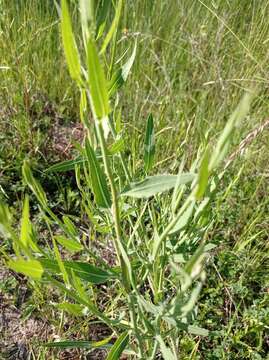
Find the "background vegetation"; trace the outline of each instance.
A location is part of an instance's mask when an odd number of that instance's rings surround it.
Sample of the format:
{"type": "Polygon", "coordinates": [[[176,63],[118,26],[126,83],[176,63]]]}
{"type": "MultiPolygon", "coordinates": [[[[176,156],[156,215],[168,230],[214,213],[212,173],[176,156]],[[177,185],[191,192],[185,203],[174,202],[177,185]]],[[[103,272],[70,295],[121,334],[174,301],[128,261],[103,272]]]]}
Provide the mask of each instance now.
{"type": "MultiPolygon", "coordinates": [[[[214,141],[245,90],[256,85],[259,91],[248,116],[236,130],[231,151],[236,153],[219,187],[212,217],[213,225],[210,235],[210,242],[216,245],[208,258],[206,282],[200,296],[197,322],[210,331],[208,338],[186,335],[181,340],[182,359],[266,359],[269,347],[268,236],[269,229],[268,216],[268,54],[269,29],[268,18],[269,5],[266,1],[184,0],[152,1],[127,1],[119,28],[119,53],[134,43],[134,37],[138,43],[137,55],[128,83],[121,92],[121,108],[124,124],[125,152],[133,155],[131,166],[135,172],[139,172],[143,156],[144,131],[149,111],[154,115],[156,138],[156,160],[154,172],[176,172],[184,154],[187,168],[195,160],[200,144],[214,141]],[[243,139],[240,151],[235,152],[243,139]]],[[[72,173],[57,175],[43,172],[54,162],[72,157],[75,152],[70,139],[76,136],[80,139],[84,136],[79,126],[79,94],[69,76],[63,54],[57,12],[52,1],[12,1],[2,0],[0,26],[0,87],[0,198],[14,208],[13,215],[18,218],[26,189],[22,179],[21,168],[24,158],[29,159],[35,174],[48,194],[51,207],[56,211],[75,215],[79,209],[79,199],[72,173]]],[[[54,309],[51,304],[57,301],[57,294],[50,290],[42,294],[22,277],[2,271],[0,286],[3,311],[10,317],[16,315],[22,324],[20,330],[2,326],[3,357],[8,353],[29,352],[33,358],[76,358],[76,354],[52,353],[37,346],[38,339],[32,339],[31,329],[37,329],[39,320],[46,324],[50,338],[88,338],[92,336],[99,340],[98,331],[87,327],[87,318],[72,317],[54,309]],[[18,335],[13,339],[10,335],[11,331],[18,335]],[[11,305],[14,311],[9,313],[11,305]]],[[[41,230],[44,225],[32,200],[32,219],[41,230]]],[[[0,247],[8,252],[10,245],[3,240],[0,247]]],[[[72,20],[77,22],[75,11],[72,20]]]]}

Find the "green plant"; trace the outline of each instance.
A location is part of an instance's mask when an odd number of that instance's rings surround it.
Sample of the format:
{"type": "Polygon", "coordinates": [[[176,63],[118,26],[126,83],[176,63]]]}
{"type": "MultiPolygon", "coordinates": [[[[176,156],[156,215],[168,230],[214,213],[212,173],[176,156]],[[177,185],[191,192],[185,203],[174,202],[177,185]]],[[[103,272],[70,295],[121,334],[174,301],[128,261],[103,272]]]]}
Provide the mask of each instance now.
{"type": "Polygon", "coordinates": [[[161,353],[164,359],[178,359],[180,334],[185,331],[205,337],[208,331],[195,325],[196,302],[205,278],[203,267],[207,254],[212,247],[206,240],[212,223],[208,209],[223,174],[217,169],[227,152],[234,127],[247,113],[250,101],[250,94],[245,96],[229,120],[213,151],[207,146],[202,146],[189,172],[183,172],[185,165],[183,160],[177,175],[151,175],[155,151],[153,117],[149,113],[145,135],[144,165],[138,180],[123,151],[124,145],[122,135],[121,115],[117,107],[120,100],[117,92],[126,80],[135,58],[136,43],[131,56],[121,67],[116,59],[117,28],[122,5],[121,0],[117,4],[114,18],[107,33],[105,31],[109,18],[109,10],[102,1],[96,9],[93,2],[80,1],[81,13],[83,56],[80,57],[72,29],[67,3],[63,0],[61,10],[61,24],[63,44],[70,75],[77,84],[81,93],[80,114],[85,128],[86,138],[83,146],[77,145],[81,155],[78,159],[53,166],[49,170],[57,171],[75,168],[77,183],[81,196],[81,223],[85,213],[98,232],[102,231],[112,238],[117,260],[116,266],[110,266],[88,244],[88,238],[80,233],[70,217],[64,214],[61,218],[50,209],[45,192],[33,176],[28,163],[24,162],[23,171],[24,181],[36,196],[44,219],[50,231],[52,245],[48,242],[46,248],[40,245],[34,228],[29,219],[29,200],[25,198],[22,215],[20,236],[13,230],[9,209],[1,204],[0,213],[1,229],[5,236],[12,239],[16,259],[8,259],[8,267],[31,277],[38,284],[49,284],[61,291],[71,301],[60,304],[62,309],[80,315],[87,309],[93,318],[97,318],[109,327],[118,338],[112,347],[110,337],[101,343],[91,343],[87,341],[66,341],[46,344],[47,347],[78,347],[83,348],[100,347],[111,348],[107,359],[118,359],[123,351],[133,357],[155,359],[161,353]],[[115,298],[103,312],[98,307],[99,284],[104,284],[115,298]],[[79,254],[83,261],[63,260],[59,248],[79,254]],[[165,195],[169,190],[173,190],[172,196],[165,195]],[[97,47],[102,39],[101,51],[97,47]]]}

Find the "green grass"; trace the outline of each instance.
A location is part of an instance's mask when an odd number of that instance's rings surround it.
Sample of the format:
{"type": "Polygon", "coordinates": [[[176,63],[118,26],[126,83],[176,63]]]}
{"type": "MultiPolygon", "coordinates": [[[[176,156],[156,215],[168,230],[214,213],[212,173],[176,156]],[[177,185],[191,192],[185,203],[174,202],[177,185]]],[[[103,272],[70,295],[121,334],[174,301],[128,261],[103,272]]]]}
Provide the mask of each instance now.
{"type": "MultiPolygon", "coordinates": [[[[250,113],[234,132],[232,152],[248,132],[268,119],[268,87],[267,83],[269,27],[267,19],[268,4],[255,1],[173,1],[151,1],[139,0],[126,4],[119,28],[118,55],[138,41],[138,50],[130,78],[120,93],[120,102],[126,146],[124,155],[133,174],[138,177],[142,174],[144,132],[148,115],[152,113],[155,121],[156,147],[154,173],[165,172],[176,173],[183,156],[186,160],[186,170],[193,163],[201,146],[209,141],[213,144],[246,88],[257,86],[257,94],[250,113]]],[[[247,148],[245,152],[234,160],[219,185],[216,200],[209,211],[213,224],[208,237],[217,247],[211,251],[207,266],[207,278],[198,303],[197,324],[211,331],[207,338],[184,335],[180,342],[181,358],[190,359],[266,359],[268,348],[269,306],[268,283],[269,260],[268,253],[268,131],[267,127],[247,148]]],[[[15,219],[19,219],[20,201],[26,191],[21,179],[21,166],[24,158],[29,158],[36,176],[46,189],[51,207],[58,212],[78,216],[81,205],[77,190],[70,178],[44,174],[43,170],[59,159],[50,146],[50,132],[60,117],[60,125],[79,121],[79,99],[75,84],[70,80],[62,50],[58,18],[52,1],[13,1],[1,1],[0,67],[1,90],[0,137],[0,197],[12,206],[15,219]]],[[[65,301],[59,294],[28,282],[30,296],[18,307],[32,317],[45,320],[55,328],[59,337],[68,339],[79,334],[81,339],[88,339],[88,317],[81,318],[65,315],[51,306],[51,302],[65,301]]],[[[33,219],[45,242],[47,236],[44,225],[31,196],[33,219]]],[[[11,295],[17,303],[16,287],[20,288],[21,278],[17,278],[17,283],[3,283],[3,291],[11,295]]],[[[36,358],[53,358],[51,354],[37,346],[34,341],[30,348],[36,358]]],[[[113,299],[100,289],[104,307],[113,311],[113,299]]],[[[98,237],[106,241],[107,235],[91,230],[90,238],[98,237]]],[[[2,241],[2,250],[10,251],[10,243],[2,241]]],[[[160,200],[159,207],[167,201],[160,200]]],[[[149,214],[148,221],[155,215],[149,214]]]]}

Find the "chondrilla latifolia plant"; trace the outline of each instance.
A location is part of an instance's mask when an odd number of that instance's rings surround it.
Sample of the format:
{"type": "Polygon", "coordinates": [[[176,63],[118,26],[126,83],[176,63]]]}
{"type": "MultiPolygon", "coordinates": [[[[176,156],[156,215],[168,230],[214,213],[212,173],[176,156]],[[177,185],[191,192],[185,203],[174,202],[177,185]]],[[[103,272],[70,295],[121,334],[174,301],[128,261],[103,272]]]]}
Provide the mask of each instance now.
{"type": "Polygon", "coordinates": [[[39,242],[36,229],[30,220],[29,197],[25,195],[19,235],[14,228],[10,210],[2,203],[0,207],[0,229],[3,235],[12,241],[14,256],[5,255],[8,267],[29,277],[34,286],[52,286],[62,294],[65,300],[57,305],[59,309],[80,316],[87,317],[89,322],[98,320],[111,330],[111,336],[99,342],[92,342],[87,340],[75,341],[66,339],[41,345],[50,348],[82,348],[88,351],[98,348],[108,349],[107,359],[119,359],[123,353],[131,359],[179,359],[182,334],[186,332],[199,336],[207,336],[208,331],[195,323],[198,296],[205,280],[204,264],[208,253],[214,246],[206,241],[213,222],[210,204],[215,195],[224,172],[217,169],[227,152],[234,128],[249,110],[251,95],[246,94],[230,118],[214,147],[201,146],[196,159],[188,172],[184,172],[185,165],[184,160],[178,166],[178,173],[152,175],[155,156],[154,117],[148,113],[144,145],[144,168],[140,170],[141,178],[137,178],[124,151],[125,147],[119,104],[122,96],[118,91],[127,80],[136,57],[137,45],[135,40],[131,53],[127,59],[128,50],[122,55],[117,55],[118,29],[124,0],[116,2],[80,0],[79,9],[82,34],[79,48],[73,32],[67,0],[62,0],[58,9],[61,19],[61,29],[64,52],[70,75],[80,90],[80,117],[85,129],[85,139],[82,145],[76,144],[79,154],[77,158],[53,165],[46,171],[53,172],[74,171],[80,196],[80,214],[75,218],[66,214],[57,215],[51,209],[46,194],[32,173],[27,160],[22,167],[23,179],[36,197],[42,216],[47,225],[50,236],[45,245],[39,242]],[[112,262],[106,261],[101,250],[112,240],[113,245],[112,262]],[[102,310],[97,306],[101,295],[100,284],[107,290],[106,300],[102,299],[102,310]],[[63,258],[62,250],[70,254],[69,259],[63,258]],[[110,15],[113,10],[114,16],[110,24],[110,15]],[[79,260],[71,260],[74,253],[79,260]]]}

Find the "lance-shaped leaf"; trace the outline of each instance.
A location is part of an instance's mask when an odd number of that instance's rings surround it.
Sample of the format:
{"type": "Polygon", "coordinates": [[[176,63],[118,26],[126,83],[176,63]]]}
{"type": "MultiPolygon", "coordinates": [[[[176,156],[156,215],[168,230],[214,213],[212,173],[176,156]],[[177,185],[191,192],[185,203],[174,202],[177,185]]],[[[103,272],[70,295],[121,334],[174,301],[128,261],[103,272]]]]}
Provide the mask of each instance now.
{"type": "Polygon", "coordinates": [[[21,273],[32,278],[37,280],[41,279],[43,272],[43,268],[40,262],[36,260],[27,260],[20,259],[16,260],[10,260],[7,265],[11,269],[19,273],[21,273]]]}
{"type": "MultiPolygon", "coordinates": [[[[71,276],[72,272],[79,278],[88,282],[96,284],[104,283],[110,279],[117,277],[116,273],[106,271],[100,268],[87,263],[82,262],[70,261],[62,261],[65,269],[69,276],[71,276]]],[[[59,274],[61,271],[57,261],[48,259],[40,259],[40,262],[45,270],[54,274],[59,274]]]]}
{"type": "Polygon", "coordinates": [[[107,360],[119,360],[121,355],[128,344],[129,340],[129,337],[128,332],[125,332],[121,334],[112,347],[106,359],[107,360]]]}
{"type": "Polygon", "coordinates": [[[86,314],[87,312],[87,308],[84,306],[79,304],[75,304],[67,302],[63,302],[56,305],[60,310],[63,310],[72,315],[77,316],[82,316],[86,314]]]}
{"type": "Polygon", "coordinates": [[[61,3],[62,7],[61,16],[61,28],[63,45],[66,59],[71,77],[79,83],[81,83],[81,71],[79,55],[72,28],[71,20],[66,0],[62,0],[61,3]]]}
{"type": "Polygon", "coordinates": [[[21,223],[21,227],[20,240],[25,247],[27,248],[29,244],[31,237],[32,226],[29,217],[29,198],[26,194],[25,198],[23,208],[21,223]]]}
{"type": "Polygon", "coordinates": [[[73,349],[92,349],[97,348],[102,349],[106,349],[111,347],[111,344],[106,343],[102,344],[101,345],[101,341],[99,342],[94,342],[79,340],[68,340],[64,341],[60,341],[47,343],[43,345],[44,347],[51,348],[68,349],[66,348],[73,349]],[[97,344],[100,343],[100,345],[97,344]]]}
{"type": "Polygon", "coordinates": [[[209,148],[206,149],[201,162],[199,171],[198,176],[198,181],[196,193],[195,192],[196,199],[200,199],[204,194],[205,191],[208,184],[209,172],[209,167],[208,169],[209,164],[210,156],[209,148]]]}
{"type": "Polygon", "coordinates": [[[191,325],[186,323],[184,323],[173,316],[172,317],[164,316],[163,319],[165,321],[172,326],[192,334],[200,336],[208,336],[209,332],[208,330],[195,325],[191,325]]]}
{"type": "Polygon", "coordinates": [[[245,117],[249,111],[252,98],[253,98],[253,94],[249,93],[246,93],[235,110],[232,114],[227,123],[222,133],[219,138],[214,151],[210,160],[209,167],[209,171],[218,166],[218,165],[222,160],[226,154],[228,149],[229,144],[235,127],[245,117]]]}
{"type": "Polygon", "coordinates": [[[122,67],[117,69],[113,74],[109,82],[109,96],[112,96],[115,92],[119,90],[126,81],[129,74],[134,63],[137,47],[137,42],[135,42],[135,44],[134,48],[130,57],[122,67]]]}
{"type": "Polygon", "coordinates": [[[37,198],[41,205],[45,208],[47,207],[47,200],[46,195],[43,189],[37,180],[34,178],[28,163],[29,162],[25,161],[24,162],[22,169],[22,172],[24,180],[26,183],[30,188],[37,198]]]}
{"type": "Polygon", "coordinates": [[[157,335],[156,338],[160,346],[160,349],[164,360],[175,360],[177,359],[170,349],[168,348],[163,339],[161,336],[162,335],[157,335]]]}
{"type": "Polygon", "coordinates": [[[72,170],[74,170],[76,165],[83,165],[86,161],[85,157],[79,156],[76,158],[71,160],[67,160],[54,164],[44,171],[47,172],[64,172],[72,170]]]}
{"type": "Polygon", "coordinates": [[[85,146],[86,154],[89,165],[90,176],[92,189],[95,199],[97,205],[104,208],[111,208],[111,200],[105,175],[101,168],[97,159],[94,151],[89,142],[86,138],[85,146]]]}
{"type": "Polygon", "coordinates": [[[170,230],[169,234],[174,234],[180,231],[188,224],[190,219],[192,215],[195,204],[194,200],[193,203],[192,201],[186,210],[185,210],[178,220],[174,227],[170,230]]]}
{"type": "Polygon", "coordinates": [[[60,235],[58,235],[54,237],[57,241],[59,243],[69,251],[72,252],[77,252],[82,250],[83,248],[83,247],[78,241],[73,238],[69,238],[69,239],[64,236],[60,235]]]}
{"type": "Polygon", "coordinates": [[[138,198],[147,198],[155,195],[169,190],[173,188],[177,183],[184,184],[191,182],[194,178],[196,174],[188,173],[184,173],[180,175],[180,180],[177,175],[161,175],[151,176],[140,182],[131,184],[131,188],[121,194],[123,196],[128,196],[138,198]]]}
{"type": "Polygon", "coordinates": [[[117,29],[121,13],[122,8],[123,0],[119,0],[118,3],[113,21],[111,26],[104,40],[101,51],[101,54],[104,53],[107,47],[113,36],[113,35],[117,29]]]}
{"type": "Polygon", "coordinates": [[[88,41],[87,52],[88,74],[88,82],[89,84],[91,101],[94,113],[98,119],[101,119],[107,117],[109,113],[109,100],[107,83],[103,69],[99,59],[95,43],[90,37],[88,41]]]}
{"type": "Polygon", "coordinates": [[[155,148],[154,129],[153,117],[151,113],[148,117],[147,122],[146,133],[144,151],[144,157],[145,171],[148,172],[150,171],[153,165],[154,158],[155,152],[155,148]]]}

